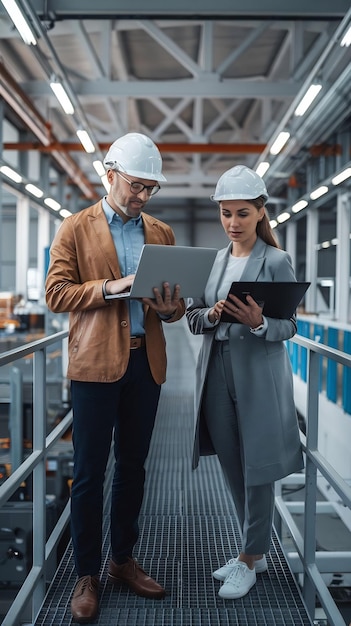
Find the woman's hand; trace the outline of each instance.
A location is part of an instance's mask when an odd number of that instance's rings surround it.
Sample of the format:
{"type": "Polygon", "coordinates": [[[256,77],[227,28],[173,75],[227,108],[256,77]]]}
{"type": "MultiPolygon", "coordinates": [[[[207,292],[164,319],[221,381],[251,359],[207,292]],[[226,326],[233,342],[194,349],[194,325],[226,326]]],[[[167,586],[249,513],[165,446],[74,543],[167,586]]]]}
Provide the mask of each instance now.
{"type": "Polygon", "coordinates": [[[208,318],[211,323],[214,323],[219,320],[223,309],[224,308],[225,300],[220,300],[215,304],[213,308],[209,310],[208,318]]]}
{"type": "Polygon", "coordinates": [[[245,324],[251,328],[256,328],[263,323],[262,311],[264,307],[260,307],[254,299],[249,295],[246,296],[246,303],[243,302],[238,298],[232,294],[229,294],[230,301],[226,300],[223,310],[227,313],[235,317],[239,323],[245,324]]]}

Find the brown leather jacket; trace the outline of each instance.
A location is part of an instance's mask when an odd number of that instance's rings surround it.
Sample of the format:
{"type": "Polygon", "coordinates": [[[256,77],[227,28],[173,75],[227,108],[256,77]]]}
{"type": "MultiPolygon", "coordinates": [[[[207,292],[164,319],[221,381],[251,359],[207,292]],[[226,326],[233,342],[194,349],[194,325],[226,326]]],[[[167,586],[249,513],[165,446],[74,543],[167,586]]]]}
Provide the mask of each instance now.
{"type": "MultiPolygon", "coordinates": [[[[69,312],[69,325],[68,364],[67,377],[73,380],[92,382],[113,382],[120,379],[125,373],[130,355],[130,324],[127,305],[123,300],[104,301],[102,286],[105,280],[122,278],[114,244],[100,200],[97,204],[67,218],[62,223],[53,241],[50,252],[50,263],[46,280],[46,301],[50,310],[56,313],[69,312]]],[[[165,340],[161,321],[156,312],[145,305],[145,317],[144,322],[147,354],[153,377],[157,384],[163,384],[166,376],[166,359],[165,340]]],[[[142,212],[145,237],[145,243],[174,245],[175,239],[172,229],[166,224],[142,212]]],[[[175,314],[169,321],[176,321],[183,316],[186,307],[182,299],[175,314]]]]}

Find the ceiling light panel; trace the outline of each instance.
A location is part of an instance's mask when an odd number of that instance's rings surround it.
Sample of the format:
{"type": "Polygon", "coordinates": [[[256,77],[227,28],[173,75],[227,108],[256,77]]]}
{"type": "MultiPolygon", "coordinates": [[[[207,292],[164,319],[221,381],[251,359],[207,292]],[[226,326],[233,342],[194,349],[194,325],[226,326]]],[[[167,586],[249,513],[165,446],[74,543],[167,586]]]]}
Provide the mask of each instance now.
{"type": "Polygon", "coordinates": [[[87,131],[85,130],[77,130],[76,133],[84,148],[87,153],[91,153],[95,152],[95,147],[87,131]]]}
{"type": "Polygon", "coordinates": [[[323,185],[322,186],[316,189],[312,192],[310,193],[310,197],[312,200],[316,200],[317,199],[328,192],[328,187],[323,185]]]}
{"type": "Polygon", "coordinates": [[[296,109],[294,113],[295,116],[303,116],[311,105],[319,93],[322,88],[322,84],[312,84],[309,88],[305,95],[296,109]]]}
{"type": "Polygon", "coordinates": [[[36,39],[25,17],[19,8],[15,0],[1,0],[2,3],[19,33],[24,42],[28,45],[36,45],[37,43],[36,39]]]}
{"type": "Polygon", "coordinates": [[[270,154],[275,155],[279,154],[282,149],[285,145],[290,137],[290,133],[286,131],[282,131],[273,143],[270,149],[270,154]]]}
{"type": "Polygon", "coordinates": [[[50,86],[62,108],[67,115],[74,115],[74,108],[72,103],[63,86],[60,82],[56,81],[50,82],[50,86]]]}
{"type": "Polygon", "coordinates": [[[9,166],[3,165],[4,166],[0,166],[0,172],[12,180],[17,183],[21,183],[22,181],[22,176],[15,171],[11,168],[9,166]]]}
{"type": "Polygon", "coordinates": [[[333,185],[337,185],[341,183],[345,180],[351,176],[351,167],[348,168],[336,175],[331,181],[333,185]]]}

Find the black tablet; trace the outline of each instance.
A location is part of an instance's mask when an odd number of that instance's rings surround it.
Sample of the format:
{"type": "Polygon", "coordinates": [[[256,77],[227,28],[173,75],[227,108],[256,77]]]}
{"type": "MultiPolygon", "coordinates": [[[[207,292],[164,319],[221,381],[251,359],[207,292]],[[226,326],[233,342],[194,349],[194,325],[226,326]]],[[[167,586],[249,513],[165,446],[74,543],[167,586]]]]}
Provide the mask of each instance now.
{"type": "MultiPolygon", "coordinates": [[[[246,295],[251,295],[258,304],[263,307],[263,314],[268,317],[288,319],[295,313],[297,307],[303,298],[311,282],[240,282],[233,282],[227,296],[228,301],[230,292],[238,297],[241,301],[246,302],[246,295]]],[[[239,322],[235,317],[224,312],[221,314],[221,321],[235,323],[239,322]]]]}

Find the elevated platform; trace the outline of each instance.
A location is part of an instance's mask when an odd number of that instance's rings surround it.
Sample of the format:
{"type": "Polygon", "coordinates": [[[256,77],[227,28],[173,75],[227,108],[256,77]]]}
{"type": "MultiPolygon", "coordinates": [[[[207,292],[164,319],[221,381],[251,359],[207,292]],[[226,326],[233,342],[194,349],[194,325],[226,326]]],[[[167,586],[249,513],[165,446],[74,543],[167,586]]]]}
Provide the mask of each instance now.
{"type": "MultiPolygon", "coordinates": [[[[192,420],[194,365],[193,350],[185,333],[175,324],[166,328],[169,360],[168,381],[163,387],[152,444],[147,464],[147,483],[140,524],[140,538],[134,554],[143,568],[166,587],[167,595],[163,601],[149,600],[138,597],[123,586],[115,588],[106,580],[109,555],[109,533],[108,496],[105,505],[103,559],[101,573],[101,588],[100,611],[95,624],[105,626],[115,624],[121,626],[311,626],[299,589],[286,561],[277,537],[273,534],[268,561],[268,572],[257,575],[257,584],[245,598],[234,601],[225,601],[218,597],[219,584],[210,573],[239,550],[240,540],[232,503],[227,491],[216,457],[203,458],[196,472],[191,470],[192,420]]],[[[49,589],[35,626],[66,626],[71,624],[70,603],[71,592],[76,581],[71,544],[69,544],[49,589]]],[[[107,493],[111,478],[111,469],[107,479],[107,493]]]]}

